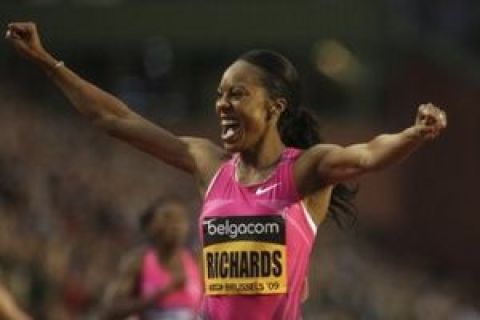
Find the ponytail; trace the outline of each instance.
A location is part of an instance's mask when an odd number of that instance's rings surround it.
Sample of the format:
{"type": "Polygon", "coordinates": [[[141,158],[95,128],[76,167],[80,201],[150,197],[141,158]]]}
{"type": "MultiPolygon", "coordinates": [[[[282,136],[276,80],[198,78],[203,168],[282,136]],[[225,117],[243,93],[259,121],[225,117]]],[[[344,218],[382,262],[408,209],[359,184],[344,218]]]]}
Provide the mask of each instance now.
{"type": "Polygon", "coordinates": [[[317,120],[308,110],[301,108],[294,110],[287,108],[282,114],[278,122],[278,128],[283,143],[287,146],[302,149],[306,149],[316,144],[323,142],[319,130],[320,126],[317,120]]]}
{"type": "MultiPolygon", "coordinates": [[[[320,126],[318,121],[314,115],[306,109],[300,108],[292,112],[288,107],[282,114],[278,123],[278,127],[282,141],[287,146],[302,149],[307,149],[316,144],[323,142],[320,132],[320,126]]],[[[352,202],[358,190],[358,186],[350,186],[340,182],[333,187],[330,203],[328,209],[327,218],[331,219],[342,229],[348,227],[352,227],[356,224],[357,218],[357,210],[352,202]]]]}
{"type": "MultiPolygon", "coordinates": [[[[300,101],[300,83],[297,71],[291,62],[283,56],[275,52],[267,50],[252,50],[240,56],[237,60],[243,60],[259,68],[263,71],[262,83],[272,97],[284,97],[287,101],[287,107],[280,116],[278,123],[278,128],[282,141],[286,146],[302,149],[307,149],[316,144],[324,142],[321,137],[319,124],[315,117],[308,111],[299,107],[300,101]]],[[[356,208],[351,202],[357,192],[357,187],[352,188],[344,184],[337,184],[333,189],[327,216],[335,221],[342,230],[346,226],[353,226],[356,221],[356,208]]]]}

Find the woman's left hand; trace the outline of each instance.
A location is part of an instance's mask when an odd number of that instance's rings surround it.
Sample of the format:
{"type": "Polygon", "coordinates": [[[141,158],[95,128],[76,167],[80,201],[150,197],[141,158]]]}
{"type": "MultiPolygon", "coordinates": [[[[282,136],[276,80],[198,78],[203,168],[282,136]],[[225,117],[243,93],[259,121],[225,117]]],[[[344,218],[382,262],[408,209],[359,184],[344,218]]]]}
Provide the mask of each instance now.
{"type": "Polygon", "coordinates": [[[426,140],[432,140],[440,134],[442,130],[446,128],[447,124],[447,116],[445,112],[431,103],[430,103],[420,105],[418,109],[415,123],[415,127],[419,129],[421,136],[426,140]]]}

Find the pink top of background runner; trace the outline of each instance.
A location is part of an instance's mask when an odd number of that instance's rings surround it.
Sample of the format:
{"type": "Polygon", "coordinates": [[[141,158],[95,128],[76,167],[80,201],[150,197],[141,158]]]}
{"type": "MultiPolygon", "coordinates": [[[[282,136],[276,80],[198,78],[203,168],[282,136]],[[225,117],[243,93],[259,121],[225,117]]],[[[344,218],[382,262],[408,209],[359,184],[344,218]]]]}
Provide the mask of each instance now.
{"type": "MultiPolygon", "coordinates": [[[[161,309],[184,308],[191,309],[194,314],[198,310],[202,296],[201,280],[196,261],[187,250],[183,250],[181,254],[182,264],[185,274],[186,282],[183,288],[174,292],[159,300],[156,305],[156,308],[161,309]]],[[[151,295],[161,288],[165,288],[170,282],[172,277],[170,273],[161,263],[158,259],[157,255],[153,249],[149,249],[144,253],[140,283],[140,289],[142,297],[147,297],[151,295]]]]}

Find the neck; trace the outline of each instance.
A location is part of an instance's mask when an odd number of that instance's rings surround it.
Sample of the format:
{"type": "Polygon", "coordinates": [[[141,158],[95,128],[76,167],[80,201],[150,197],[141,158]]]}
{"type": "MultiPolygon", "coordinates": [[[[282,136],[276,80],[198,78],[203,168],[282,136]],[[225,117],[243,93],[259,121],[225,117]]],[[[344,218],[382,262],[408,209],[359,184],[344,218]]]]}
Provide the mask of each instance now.
{"type": "Polygon", "coordinates": [[[263,137],[260,140],[254,147],[248,150],[242,152],[240,155],[241,160],[244,166],[259,170],[266,169],[270,168],[276,164],[280,158],[285,146],[281,140],[277,128],[271,130],[263,137]]]}
{"type": "Polygon", "coordinates": [[[157,245],[155,248],[156,253],[162,262],[167,263],[169,262],[176,256],[179,251],[179,247],[178,246],[164,245],[157,245]]]}

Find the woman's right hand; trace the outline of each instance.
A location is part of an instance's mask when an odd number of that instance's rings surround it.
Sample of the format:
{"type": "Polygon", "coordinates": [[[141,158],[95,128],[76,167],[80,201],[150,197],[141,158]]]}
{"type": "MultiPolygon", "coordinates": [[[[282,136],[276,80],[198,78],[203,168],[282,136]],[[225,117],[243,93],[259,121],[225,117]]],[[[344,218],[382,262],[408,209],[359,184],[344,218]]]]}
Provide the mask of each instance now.
{"type": "Polygon", "coordinates": [[[172,271],[172,277],[170,281],[167,285],[166,287],[159,289],[152,295],[151,299],[151,303],[155,303],[159,300],[161,300],[172,293],[183,288],[186,284],[186,276],[183,270],[180,270],[184,268],[182,267],[178,270],[172,271]]]}
{"type": "Polygon", "coordinates": [[[7,31],[6,30],[5,38],[11,42],[13,46],[19,54],[23,56],[32,61],[36,62],[40,60],[48,55],[42,45],[37,29],[36,24],[32,22],[15,22],[8,24],[7,31]]]}
{"type": "Polygon", "coordinates": [[[59,88],[76,109],[90,120],[109,134],[122,140],[141,150],[154,156],[168,164],[194,175],[203,194],[220,166],[229,156],[224,150],[207,139],[191,137],[179,137],[136,114],[122,101],[80,77],[70,69],[64,66],[63,62],[57,60],[44,49],[35,22],[15,22],[9,24],[6,32],[5,37],[20,54],[40,66],[59,88]]]}

